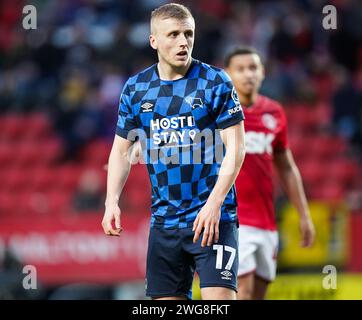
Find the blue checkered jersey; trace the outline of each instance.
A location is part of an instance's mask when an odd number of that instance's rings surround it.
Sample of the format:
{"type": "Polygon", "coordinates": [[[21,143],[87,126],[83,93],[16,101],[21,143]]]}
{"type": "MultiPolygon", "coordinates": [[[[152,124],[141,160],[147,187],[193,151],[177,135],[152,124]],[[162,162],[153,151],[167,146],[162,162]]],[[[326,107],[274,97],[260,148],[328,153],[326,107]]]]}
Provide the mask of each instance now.
{"type": "MultiPolygon", "coordinates": [[[[220,135],[221,130],[238,123],[244,119],[244,115],[230,78],[223,70],[193,59],[191,64],[185,76],[177,80],[169,81],[160,79],[156,63],[148,68],[129,79],[124,86],[120,99],[118,120],[116,134],[131,141],[140,140],[152,187],[151,226],[170,228],[183,228],[191,226],[200,210],[206,202],[217,180],[219,170],[225,151],[220,135]]],[[[221,221],[236,221],[236,194],[233,186],[226,197],[221,209],[221,221]]]]}

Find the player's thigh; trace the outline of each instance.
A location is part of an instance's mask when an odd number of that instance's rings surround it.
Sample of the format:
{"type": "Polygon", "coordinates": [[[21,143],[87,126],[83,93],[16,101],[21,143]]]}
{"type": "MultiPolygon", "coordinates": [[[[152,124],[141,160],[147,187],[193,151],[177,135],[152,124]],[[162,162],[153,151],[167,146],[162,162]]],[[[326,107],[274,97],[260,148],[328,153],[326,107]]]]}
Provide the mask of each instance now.
{"type": "MultiPolygon", "coordinates": [[[[210,246],[201,247],[201,236],[199,241],[192,246],[194,253],[196,269],[200,279],[200,288],[214,288],[216,287],[221,288],[215,291],[218,297],[223,294],[225,294],[226,299],[230,298],[232,295],[229,290],[224,289],[230,289],[237,292],[238,251],[238,239],[236,223],[226,222],[220,222],[219,229],[219,241],[210,246]]],[[[204,292],[209,292],[211,290],[203,290],[204,292]]],[[[204,295],[210,296],[206,293],[205,293],[204,295]]]]}
{"type": "Polygon", "coordinates": [[[201,288],[201,296],[202,300],[236,300],[236,293],[234,289],[227,288],[223,287],[203,287],[205,288],[201,288]]]}
{"type": "Polygon", "coordinates": [[[265,230],[262,235],[260,241],[257,252],[256,253],[257,267],[255,272],[257,277],[258,277],[266,282],[274,281],[276,275],[277,263],[278,241],[278,233],[275,231],[269,231],[265,230]]]}
{"type": "Polygon", "coordinates": [[[192,284],[194,267],[192,258],[186,255],[182,248],[182,235],[180,230],[176,229],[169,230],[160,228],[151,228],[149,238],[149,242],[147,256],[146,281],[146,295],[153,299],[164,298],[185,298],[191,296],[191,288],[192,284]]]}

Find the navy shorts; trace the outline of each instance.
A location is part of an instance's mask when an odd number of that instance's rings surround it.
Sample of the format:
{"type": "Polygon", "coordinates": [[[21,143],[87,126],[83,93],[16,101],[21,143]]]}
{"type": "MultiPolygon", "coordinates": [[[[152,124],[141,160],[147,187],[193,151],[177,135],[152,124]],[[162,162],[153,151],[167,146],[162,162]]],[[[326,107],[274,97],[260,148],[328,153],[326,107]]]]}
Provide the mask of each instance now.
{"type": "Polygon", "coordinates": [[[196,270],[200,279],[200,287],[226,287],[237,291],[238,251],[238,243],[237,222],[220,222],[219,227],[219,241],[210,246],[201,247],[202,233],[197,243],[193,243],[194,232],[192,231],[192,227],[179,229],[169,229],[154,227],[150,229],[147,258],[146,287],[146,295],[154,298],[172,296],[182,296],[191,297],[191,290],[194,273],[196,270]]]}

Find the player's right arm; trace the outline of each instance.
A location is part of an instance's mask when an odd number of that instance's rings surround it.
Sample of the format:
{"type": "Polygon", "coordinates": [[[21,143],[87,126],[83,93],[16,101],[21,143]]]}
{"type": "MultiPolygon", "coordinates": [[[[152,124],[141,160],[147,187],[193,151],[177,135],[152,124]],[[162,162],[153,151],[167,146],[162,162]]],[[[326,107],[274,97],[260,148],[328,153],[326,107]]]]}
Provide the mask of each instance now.
{"type": "Polygon", "coordinates": [[[124,87],[121,95],[119,103],[118,118],[116,132],[108,163],[107,186],[107,191],[105,205],[105,211],[102,223],[103,231],[108,235],[119,236],[122,230],[120,218],[121,214],[119,203],[120,196],[129,174],[131,165],[129,154],[129,150],[134,143],[134,134],[132,134],[133,130],[137,129],[137,124],[135,120],[131,105],[131,93],[127,82],[124,87]],[[116,228],[112,225],[114,220],[116,228]]]}
{"type": "Polygon", "coordinates": [[[128,152],[133,143],[128,140],[116,135],[113,144],[108,163],[107,186],[107,192],[105,204],[105,211],[102,223],[103,231],[108,235],[119,236],[122,230],[120,218],[121,214],[119,206],[119,199],[123,188],[129,175],[131,164],[128,156],[128,152]],[[115,229],[113,226],[113,220],[115,223],[115,229]]]}

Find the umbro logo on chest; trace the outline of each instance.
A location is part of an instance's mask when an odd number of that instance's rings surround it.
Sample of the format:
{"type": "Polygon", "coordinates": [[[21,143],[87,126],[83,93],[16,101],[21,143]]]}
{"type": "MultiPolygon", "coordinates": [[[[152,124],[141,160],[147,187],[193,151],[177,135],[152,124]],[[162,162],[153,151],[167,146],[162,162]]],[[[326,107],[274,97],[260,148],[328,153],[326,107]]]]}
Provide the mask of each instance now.
{"type": "Polygon", "coordinates": [[[153,107],[154,105],[152,103],[146,102],[142,104],[141,107],[142,113],[148,112],[152,112],[153,111],[153,107]]]}

